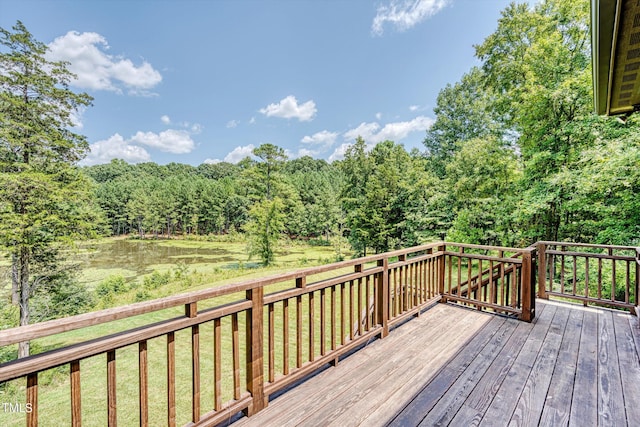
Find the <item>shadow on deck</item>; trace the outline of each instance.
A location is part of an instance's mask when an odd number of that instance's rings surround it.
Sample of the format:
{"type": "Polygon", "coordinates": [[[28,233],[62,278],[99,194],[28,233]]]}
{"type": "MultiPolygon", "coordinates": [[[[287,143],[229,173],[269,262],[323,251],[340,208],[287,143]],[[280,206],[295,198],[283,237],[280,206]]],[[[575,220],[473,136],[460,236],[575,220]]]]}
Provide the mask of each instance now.
{"type": "Polygon", "coordinates": [[[239,419],[233,426],[356,425],[430,426],[435,425],[554,425],[594,426],[599,425],[636,425],[640,420],[640,333],[636,319],[625,312],[538,300],[536,321],[528,323],[447,304],[438,304],[424,312],[421,316],[400,326],[384,340],[378,340],[270,402],[268,407],[252,417],[239,419]]]}

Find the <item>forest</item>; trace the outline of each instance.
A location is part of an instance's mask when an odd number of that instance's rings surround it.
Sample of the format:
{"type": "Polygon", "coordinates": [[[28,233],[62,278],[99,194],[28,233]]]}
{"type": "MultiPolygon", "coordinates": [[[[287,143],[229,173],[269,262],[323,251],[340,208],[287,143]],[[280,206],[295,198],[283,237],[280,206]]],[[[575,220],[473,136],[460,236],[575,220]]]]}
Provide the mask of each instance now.
{"type": "Polygon", "coordinates": [[[266,143],[238,164],[160,165],[149,163],[131,165],[119,160],[82,169],[95,183],[96,200],[105,215],[108,233],[148,236],[244,232],[256,235],[268,229],[274,242],[279,234],[308,239],[346,236],[356,253],[380,252],[438,239],[492,245],[526,246],[538,240],[562,240],[612,244],[638,244],[640,240],[640,135],[637,114],[620,118],[598,117],[593,111],[588,2],[554,1],[536,5],[512,4],[503,11],[496,31],[474,48],[480,65],[469,70],[459,81],[442,89],[437,100],[435,123],[426,133],[423,151],[407,152],[403,146],[388,140],[373,146],[358,138],[342,160],[331,163],[308,157],[287,159],[282,148],[266,143]]]}

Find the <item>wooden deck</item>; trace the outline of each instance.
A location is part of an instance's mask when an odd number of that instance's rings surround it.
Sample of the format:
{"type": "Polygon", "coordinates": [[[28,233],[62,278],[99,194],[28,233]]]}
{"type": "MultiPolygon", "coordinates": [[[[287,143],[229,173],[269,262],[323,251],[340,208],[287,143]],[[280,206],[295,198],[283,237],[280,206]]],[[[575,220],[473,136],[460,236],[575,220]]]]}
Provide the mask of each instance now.
{"type": "Polygon", "coordinates": [[[384,339],[374,341],[364,348],[270,402],[267,408],[252,417],[239,419],[233,426],[353,425],[432,426],[572,425],[579,426],[612,425],[640,425],[640,332],[635,318],[623,312],[537,300],[537,317],[532,324],[440,303],[400,327],[384,339]]]}

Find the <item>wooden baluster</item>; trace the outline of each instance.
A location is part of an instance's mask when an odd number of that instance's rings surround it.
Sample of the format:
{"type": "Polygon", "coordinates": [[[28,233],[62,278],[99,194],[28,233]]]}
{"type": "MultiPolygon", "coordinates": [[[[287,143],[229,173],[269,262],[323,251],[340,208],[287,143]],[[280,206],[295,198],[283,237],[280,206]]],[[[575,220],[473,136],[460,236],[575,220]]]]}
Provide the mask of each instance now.
{"type": "Polygon", "coordinates": [[[315,359],[315,303],[314,292],[310,292],[308,295],[309,303],[309,361],[313,362],[315,359]]]}
{"type": "Polygon", "coordinates": [[[462,295],[462,288],[461,290],[462,284],[462,272],[461,274],[462,268],[462,254],[464,253],[464,249],[465,248],[461,247],[459,248],[460,254],[458,257],[458,281],[455,294],[456,295],[461,297],[462,295]]]}
{"type": "Polygon", "coordinates": [[[549,259],[550,265],[549,284],[548,288],[551,292],[555,291],[554,287],[555,281],[555,271],[556,255],[551,253],[549,259]]]}
{"type": "Polygon", "coordinates": [[[383,267],[383,271],[378,274],[376,288],[377,297],[376,301],[377,307],[377,323],[382,326],[381,339],[387,336],[389,332],[388,320],[389,318],[389,281],[388,258],[381,259],[383,260],[378,260],[377,265],[383,267]]]}
{"type": "Polygon", "coordinates": [[[598,299],[602,299],[602,258],[598,258],[598,299]]]}
{"type": "Polygon", "coordinates": [[[361,336],[363,335],[363,331],[362,326],[363,322],[362,299],[363,295],[362,288],[362,278],[358,278],[357,287],[357,307],[358,313],[357,317],[358,327],[358,335],[361,336]]]}
{"type": "Polygon", "coordinates": [[[289,304],[289,300],[285,299],[283,302],[283,374],[288,376],[289,372],[289,312],[288,308],[289,304]]]}
{"type": "Polygon", "coordinates": [[[489,287],[489,302],[493,304],[497,303],[496,302],[495,300],[496,296],[495,282],[493,276],[494,265],[493,260],[489,260],[489,280],[490,282],[488,283],[489,287]]]}
{"type": "Polygon", "coordinates": [[[397,275],[398,273],[397,268],[393,268],[393,283],[389,285],[390,289],[393,289],[393,294],[391,297],[392,306],[392,310],[390,314],[394,317],[399,313],[398,305],[400,298],[398,290],[398,284],[397,275]]]}
{"type": "MultiPolygon", "coordinates": [[[[589,259],[590,259],[587,255],[585,258],[585,298],[589,298],[589,259]]],[[[583,305],[586,307],[588,305],[588,301],[584,300],[583,305]]]]}
{"type": "Polygon", "coordinates": [[[320,290],[320,353],[323,357],[326,353],[326,300],[326,295],[325,288],[320,290]]]}
{"type": "Polygon", "coordinates": [[[192,344],[192,420],[194,423],[200,420],[200,373],[199,340],[199,325],[194,325],[192,328],[191,340],[192,344]]]}
{"type": "MultiPolygon", "coordinates": [[[[565,256],[563,253],[561,256],[561,261],[560,282],[560,290],[561,294],[565,294],[565,256]]],[[[561,246],[561,251],[565,251],[566,247],[565,246],[561,246]]]]}
{"type": "Polygon", "coordinates": [[[77,360],[70,363],[70,380],[71,402],[71,423],[73,427],[81,426],[81,394],[80,371],[80,361],[77,360]]]}
{"type": "Polygon", "coordinates": [[[167,399],[168,403],[167,412],[167,419],[169,427],[174,427],[176,424],[176,394],[175,371],[175,336],[174,332],[168,332],[167,337],[166,349],[167,355],[167,382],[168,386],[167,391],[167,399]]]}
{"type": "Polygon", "coordinates": [[[370,276],[366,276],[365,280],[366,296],[365,306],[366,308],[366,318],[365,331],[369,331],[371,327],[370,303],[371,294],[370,287],[370,276]]]}
{"type": "Polygon", "coordinates": [[[510,282],[511,286],[510,294],[511,296],[511,307],[516,308],[518,304],[518,296],[519,286],[521,283],[521,277],[518,277],[518,271],[522,276],[521,267],[519,269],[516,263],[515,265],[510,282]]]}
{"type": "MultiPolygon", "coordinates": [[[[478,270],[476,290],[476,299],[478,300],[482,300],[482,293],[481,288],[483,288],[483,278],[482,259],[478,260],[478,270]]],[[[477,304],[477,309],[480,310],[482,309],[482,306],[478,305],[477,304]]],[[[485,297],[485,302],[486,300],[486,295],[485,297]]]]}
{"type": "Polygon", "coordinates": [[[149,426],[148,401],[148,359],[147,340],[143,341],[139,342],[138,348],[139,354],[138,353],[139,373],[139,410],[140,426],[149,426]]]}
{"type": "Polygon", "coordinates": [[[108,425],[111,427],[117,425],[117,408],[116,391],[117,387],[116,376],[116,350],[111,350],[107,352],[107,395],[108,417],[108,425]]]}
{"type": "MultiPolygon", "coordinates": [[[[506,297],[505,284],[505,263],[501,261],[500,266],[500,305],[505,306],[506,297]]],[[[503,258],[503,251],[499,251],[498,254],[498,258],[503,258]]]]}
{"type": "MultiPolygon", "coordinates": [[[[192,358],[191,356],[192,364],[192,422],[196,423],[200,418],[200,365],[199,342],[199,325],[194,325],[191,329],[192,358]]],[[[197,316],[197,302],[193,302],[185,305],[185,313],[186,317],[193,318],[197,316]]]]}
{"type": "Polygon", "coordinates": [[[640,289],[640,261],[639,261],[635,263],[635,282],[634,297],[635,295],[634,305],[639,306],[640,306],[640,299],[639,295],[640,289]]]}
{"type": "Polygon", "coordinates": [[[340,344],[344,346],[346,337],[345,332],[345,315],[346,309],[345,288],[346,284],[342,282],[340,289],[340,297],[341,301],[340,306],[341,306],[340,315],[340,344]]]}
{"type": "MultiPolygon", "coordinates": [[[[27,427],[37,427],[38,423],[38,409],[39,411],[38,402],[38,372],[27,375],[26,403],[31,406],[31,411],[27,412],[26,421],[27,427]]],[[[111,413],[109,411],[109,416],[111,413]]]]}
{"type": "Polygon", "coordinates": [[[336,291],[335,286],[331,286],[331,293],[330,316],[330,332],[331,346],[331,350],[336,350],[336,291]]]}
{"type": "MultiPolygon", "coordinates": [[[[616,291],[617,287],[616,280],[616,260],[613,258],[610,260],[612,261],[612,268],[611,293],[610,298],[611,296],[611,301],[615,301],[616,299],[616,291]]],[[[613,249],[612,248],[608,248],[608,256],[613,257],[613,249]]]]}
{"type": "Polygon", "coordinates": [[[296,299],[296,367],[299,368],[301,367],[303,362],[302,355],[302,296],[297,296],[296,299]]]}
{"type": "Polygon", "coordinates": [[[354,321],[354,282],[352,279],[349,283],[349,325],[348,336],[350,341],[353,341],[354,337],[354,327],[353,329],[354,321]]]}
{"type": "MultiPolygon", "coordinates": [[[[405,312],[407,308],[407,288],[406,279],[405,266],[401,266],[399,269],[399,309],[398,314],[405,312]]],[[[398,257],[398,260],[402,262],[406,261],[406,255],[403,254],[398,257]]]]}
{"type": "Polygon", "coordinates": [[[213,337],[214,353],[214,407],[215,411],[220,411],[222,408],[222,351],[221,328],[221,319],[214,319],[213,337]]]}
{"type": "Polygon", "coordinates": [[[245,351],[246,353],[246,373],[247,389],[252,397],[251,403],[245,412],[248,417],[262,410],[266,405],[264,393],[264,287],[257,287],[246,291],[246,299],[251,301],[251,307],[246,313],[246,323],[245,327],[246,341],[245,351]]]}
{"type": "Polygon", "coordinates": [[[471,297],[471,290],[472,284],[471,286],[472,270],[472,262],[471,258],[467,258],[467,293],[466,298],[470,303],[471,297]]]}
{"type": "Polygon", "coordinates": [[[275,304],[271,302],[268,306],[268,381],[272,384],[275,380],[275,304]]]}
{"type": "Polygon", "coordinates": [[[573,274],[572,280],[573,278],[573,294],[574,296],[577,295],[577,265],[576,267],[577,259],[575,255],[573,257],[573,264],[572,268],[573,274]]]}
{"type": "Polygon", "coordinates": [[[625,303],[630,303],[630,261],[626,260],[626,272],[625,291],[625,303]]]}
{"type": "Polygon", "coordinates": [[[231,321],[232,339],[232,350],[233,372],[234,400],[239,400],[241,396],[240,377],[240,359],[239,342],[238,319],[238,314],[234,312],[231,316],[232,322],[231,321]]]}

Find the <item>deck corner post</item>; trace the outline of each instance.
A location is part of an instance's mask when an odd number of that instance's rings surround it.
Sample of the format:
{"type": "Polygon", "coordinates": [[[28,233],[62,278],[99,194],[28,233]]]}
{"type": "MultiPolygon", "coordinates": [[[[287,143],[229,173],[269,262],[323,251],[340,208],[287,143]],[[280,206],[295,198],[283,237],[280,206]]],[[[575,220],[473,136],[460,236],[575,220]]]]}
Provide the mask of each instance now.
{"type": "Polygon", "coordinates": [[[443,253],[438,257],[437,272],[437,278],[438,292],[441,297],[440,302],[446,303],[447,301],[445,294],[445,279],[446,257],[446,245],[438,245],[438,251],[443,253]]]}
{"type": "Polygon", "coordinates": [[[521,311],[520,320],[531,322],[535,316],[535,287],[533,286],[533,280],[532,255],[530,251],[526,251],[522,253],[521,289],[521,311]]]}
{"type": "Polygon", "coordinates": [[[546,251],[547,247],[544,242],[539,242],[536,244],[537,248],[537,278],[538,296],[539,298],[548,299],[548,296],[546,292],[546,269],[547,265],[546,256],[546,251]]]}
{"type": "Polygon", "coordinates": [[[380,338],[385,338],[389,333],[389,327],[388,323],[389,317],[389,307],[388,303],[389,293],[389,277],[388,258],[384,258],[377,261],[377,265],[383,268],[383,271],[378,274],[377,283],[377,323],[381,325],[382,329],[380,338]]]}
{"type": "Polygon", "coordinates": [[[251,308],[246,313],[246,361],[247,389],[252,396],[252,400],[245,412],[247,416],[251,416],[268,406],[264,391],[264,374],[263,359],[264,355],[263,342],[264,308],[264,291],[263,287],[257,287],[246,291],[246,298],[252,302],[251,308]]]}

